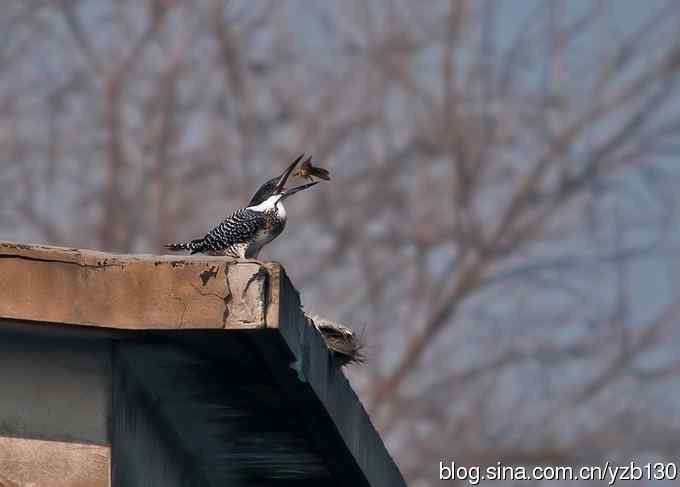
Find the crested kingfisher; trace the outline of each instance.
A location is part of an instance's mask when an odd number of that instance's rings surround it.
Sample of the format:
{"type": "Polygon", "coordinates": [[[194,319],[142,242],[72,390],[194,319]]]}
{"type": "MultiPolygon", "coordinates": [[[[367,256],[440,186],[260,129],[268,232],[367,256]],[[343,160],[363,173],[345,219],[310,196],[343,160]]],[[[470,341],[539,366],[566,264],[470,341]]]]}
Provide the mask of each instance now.
{"type": "Polygon", "coordinates": [[[192,254],[203,253],[210,255],[221,255],[239,258],[256,258],[263,247],[282,233],[286,223],[286,211],[282,201],[290,196],[318,184],[314,182],[287,189],[285,185],[289,177],[304,155],[301,155],[287,167],[281,175],[270,180],[263,184],[251,199],[247,207],[236,210],[232,213],[202,238],[189,241],[165,245],[171,251],[188,251],[192,254]]]}

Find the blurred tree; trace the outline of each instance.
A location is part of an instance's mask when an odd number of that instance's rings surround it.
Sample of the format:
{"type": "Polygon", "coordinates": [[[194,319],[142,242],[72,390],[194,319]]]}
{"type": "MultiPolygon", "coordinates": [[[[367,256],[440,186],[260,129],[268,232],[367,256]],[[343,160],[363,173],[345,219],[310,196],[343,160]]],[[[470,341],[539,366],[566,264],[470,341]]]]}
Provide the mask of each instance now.
{"type": "Polygon", "coordinates": [[[2,238],[91,247],[113,251],[159,251],[162,242],[201,235],[229,209],[245,203],[255,188],[303,151],[331,170],[334,181],[291,203],[291,227],[267,252],[284,262],[307,303],[340,321],[366,327],[369,363],[350,373],[411,485],[435,485],[439,460],[453,459],[462,464],[571,464],[649,458],[680,458],[680,354],[673,272],[678,253],[677,186],[680,169],[674,159],[680,127],[678,8],[673,2],[585,2],[433,1],[426,4],[396,0],[305,2],[194,0],[168,0],[100,2],[27,0],[6,3],[0,16],[0,226],[2,238]]]}

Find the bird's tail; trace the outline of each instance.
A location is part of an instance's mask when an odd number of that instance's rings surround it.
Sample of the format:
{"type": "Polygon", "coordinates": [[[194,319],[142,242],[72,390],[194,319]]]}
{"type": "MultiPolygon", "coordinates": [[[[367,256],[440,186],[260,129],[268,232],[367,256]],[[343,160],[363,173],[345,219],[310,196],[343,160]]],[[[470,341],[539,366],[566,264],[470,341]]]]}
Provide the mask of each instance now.
{"type": "Polygon", "coordinates": [[[188,251],[192,254],[197,253],[202,251],[203,245],[203,238],[194,240],[176,243],[166,244],[165,248],[171,251],[188,251]]]}
{"type": "Polygon", "coordinates": [[[302,164],[296,172],[296,176],[303,177],[309,179],[314,177],[328,181],[330,180],[330,175],[328,170],[324,168],[318,167],[312,165],[312,158],[310,155],[302,164]]]}
{"type": "Polygon", "coordinates": [[[311,175],[323,180],[330,181],[330,177],[329,172],[328,170],[320,167],[314,167],[314,166],[310,168],[310,173],[311,175]]]}

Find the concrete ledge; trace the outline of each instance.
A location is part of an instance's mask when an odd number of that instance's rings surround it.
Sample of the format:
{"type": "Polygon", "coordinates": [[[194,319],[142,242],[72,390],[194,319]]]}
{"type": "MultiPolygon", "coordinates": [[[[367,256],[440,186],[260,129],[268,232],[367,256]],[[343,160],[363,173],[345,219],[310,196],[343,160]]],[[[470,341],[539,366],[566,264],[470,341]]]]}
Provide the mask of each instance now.
{"type": "MultiPolygon", "coordinates": [[[[279,264],[266,264],[256,261],[236,261],[223,258],[198,257],[121,256],[86,250],[8,243],[0,243],[0,318],[83,325],[121,329],[166,329],[263,328],[267,326],[267,308],[266,283],[268,274],[277,270],[279,264]]],[[[278,302],[278,296],[269,296],[269,302],[278,302]]]]}

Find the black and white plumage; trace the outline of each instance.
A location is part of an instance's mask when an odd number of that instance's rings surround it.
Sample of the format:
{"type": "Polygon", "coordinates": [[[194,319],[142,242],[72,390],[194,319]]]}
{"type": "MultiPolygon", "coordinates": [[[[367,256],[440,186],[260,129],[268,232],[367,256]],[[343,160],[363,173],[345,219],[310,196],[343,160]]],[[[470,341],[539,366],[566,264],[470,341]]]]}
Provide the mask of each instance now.
{"type": "Polygon", "coordinates": [[[286,219],[285,207],[279,202],[267,202],[269,204],[239,209],[231,214],[202,238],[166,246],[171,250],[177,251],[182,250],[188,251],[192,254],[201,253],[212,255],[225,255],[238,258],[255,258],[263,246],[278,236],[284,230],[286,219]]]}
{"type": "Polygon", "coordinates": [[[236,210],[232,213],[202,238],[174,244],[166,245],[168,249],[175,251],[188,251],[192,254],[201,253],[212,255],[223,255],[238,258],[256,258],[263,247],[280,235],[285,227],[287,214],[282,200],[317,183],[311,183],[285,190],[285,183],[295,167],[304,156],[300,156],[278,177],[268,181],[261,187],[251,200],[248,207],[236,210]]]}

